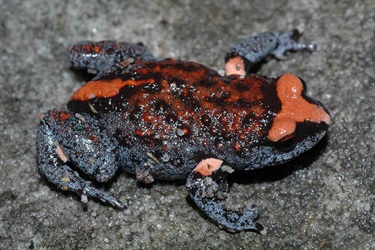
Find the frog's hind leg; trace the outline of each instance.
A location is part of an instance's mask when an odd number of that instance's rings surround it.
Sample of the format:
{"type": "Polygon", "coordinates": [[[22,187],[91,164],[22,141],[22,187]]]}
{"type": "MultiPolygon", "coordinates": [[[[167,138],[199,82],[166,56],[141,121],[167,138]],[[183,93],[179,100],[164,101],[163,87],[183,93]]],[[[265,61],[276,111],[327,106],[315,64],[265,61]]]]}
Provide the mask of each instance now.
{"type": "Polygon", "coordinates": [[[234,171],[230,166],[223,164],[223,161],[212,158],[203,160],[199,163],[189,176],[187,180],[186,187],[188,188],[190,196],[201,210],[209,217],[225,229],[231,232],[235,232],[245,230],[253,230],[261,234],[265,233],[263,226],[255,221],[259,214],[259,210],[256,206],[250,210],[247,210],[241,213],[225,209],[221,201],[225,199],[228,193],[228,185],[226,180],[226,176],[234,171]]]}
{"type": "Polygon", "coordinates": [[[268,32],[262,33],[256,36],[250,37],[237,45],[227,52],[225,59],[225,70],[227,75],[237,74],[238,75],[244,76],[248,73],[250,68],[268,56],[272,55],[279,59],[286,59],[286,52],[295,51],[306,50],[310,52],[315,51],[317,45],[301,43],[296,40],[302,35],[303,29],[303,25],[289,32],[268,32]]]}
{"type": "MultiPolygon", "coordinates": [[[[117,208],[127,213],[129,212],[126,205],[122,203],[115,197],[109,193],[101,190],[93,186],[91,182],[86,180],[80,176],[78,172],[71,168],[70,164],[73,159],[78,157],[79,152],[75,155],[65,148],[63,149],[61,142],[62,141],[61,137],[63,136],[77,138],[77,133],[74,133],[68,129],[68,125],[63,128],[59,126],[58,122],[65,121],[63,122],[72,125],[76,130],[84,131],[82,126],[79,126],[74,120],[70,121],[67,120],[72,114],[67,111],[59,110],[52,110],[41,116],[41,124],[39,125],[37,137],[38,169],[40,174],[50,182],[54,184],[60,189],[64,191],[71,191],[80,195],[82,201],[86,203],[88,197],[96,198],[117,208]],[[62,134],[56,135],[56,130],[60,131],[62,134]]],[[[101,175],[102,180],[107,179],[109,173],[103,175],[98,173],[97,178],[93,178],[97,181],[101,181],[100,177],[101,175]]],[[[87,162],[93,161],[93,159],[86,158],[87,162]]],[[[89,174],[87,171],[81,170],[87,174],[89,174]]],[[[99,172],[97,168],[92,170],[99,172]]],[[[100,161],[105,164],[103,160],[100,161]]],[[[85,149],[89,151],[91,149],[85,149]]]]}

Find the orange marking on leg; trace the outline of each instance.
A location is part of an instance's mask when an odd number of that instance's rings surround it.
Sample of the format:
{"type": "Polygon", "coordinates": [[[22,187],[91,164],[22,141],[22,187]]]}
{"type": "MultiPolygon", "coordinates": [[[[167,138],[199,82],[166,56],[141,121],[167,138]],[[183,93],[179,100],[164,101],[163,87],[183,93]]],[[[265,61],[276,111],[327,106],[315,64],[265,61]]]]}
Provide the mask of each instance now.
{"type": "Polygon", "coordinates": [[[56,142],[57,150],[56,148],[57,152],[57,153],[61,160],[65,163],[68,161],[68,157],[66,155],[63,151],[58,142],[56,142]]]}
{"type": "Polygon", "coordinates": [[[295,123],[300,122],[308,121],[317,123],[324,122],[329,125],[330,121],[330,116],[323,108],[315,104],[310,103],[302,97],[303,85],[299,78],[290,74],[285,74],[279,78],[276,84],[276,88],[278,97],[281,102],[282,108],[280,112],[276,115],[271,128],[268,133],[268,139],[275,142],[295,132],[295,123]]]}
{"type": "Polygon", "coordinates": [[[210,176],[214,171],[218,170],[223,162],[223,161],[218,159],[212,158],[207,158],[198,163],[199,164],[195,167],[194,171],[199,173],[203,176],[210,176]]]}
{"type": "Polygon", "coordinates": [[[245,71],[245,67],[243,59],[241,57],[237,56],[237,57],[232,58],[226,63],[225,68],[226,75],[236,75],[245,76],[246,72],[245,71]]]}
{"type": "Polygon", "coordinates": [[[68,113],[62,113],[61,116],[62,119],[65,120],[72,116],[72,114],[68,113]]]}

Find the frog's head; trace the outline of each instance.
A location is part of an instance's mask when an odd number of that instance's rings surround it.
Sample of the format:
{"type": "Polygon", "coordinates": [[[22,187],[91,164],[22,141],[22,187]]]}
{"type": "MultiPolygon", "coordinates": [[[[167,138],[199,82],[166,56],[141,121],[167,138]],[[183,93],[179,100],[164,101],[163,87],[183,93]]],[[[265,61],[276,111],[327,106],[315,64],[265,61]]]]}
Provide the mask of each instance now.
{"type": "Polygon", "coordinates": [[[254,165],[259,166],[280,164],[287,161],[308,150],[318,143],[325,134],[330,124],[330,117],[329,113],[321,103],[305,95],[306,89],[305,85],[301,79],[293,75],[285,74],[276,79],[275,84],[276,94],[279,101],[275,106],[278,106],[269,122],[268,130],[264,140],[264,144],[253,148],[251,153],[254,165]]]}

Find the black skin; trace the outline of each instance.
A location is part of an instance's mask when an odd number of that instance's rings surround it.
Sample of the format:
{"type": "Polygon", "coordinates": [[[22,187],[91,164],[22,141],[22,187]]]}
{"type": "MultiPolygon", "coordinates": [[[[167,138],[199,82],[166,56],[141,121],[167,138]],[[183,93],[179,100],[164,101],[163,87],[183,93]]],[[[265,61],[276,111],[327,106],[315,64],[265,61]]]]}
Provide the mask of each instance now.
{"type": "MultiPolygon", "coordinates": [[[[201,161],[211,157],[218,158],[221,154],[214,150],[209,153],[203,153],[198,146],[194,145],[195,151],[190,155],[182,150],[192,146],[180,144],[169,156],[173,158],[174,154],[179,156],[185,166],[177,166],[178,162],[174,162],[170,169],[180,169],[176,171],[165,172],[166,166],[163,161],[169,162],[161,155],[148,155],[148,151],[142,152],[144,147],[150,147],[144,141],[139,144],[133,144],[127,141],[126,133],[119,134],[115,127],[111,129],[103,127],[103,119],[115,124],[121,118],[122,113],[112,109],[102,114],[92,106],[88,106],[88,110],[81,110],[71,102],[67,109],[53,109],[42,115],[37,137],[37,144],[39,171],[47,180],[63,190],[67,190],[80,194],[83,201],[89,197],[96,198],[128,213],[128,207],[112,195],[95,187],[88,181],[79,175],[74,169],[78,169],[95,182],[105,182],[112,179],[121,168],[137,176],[137,180],[150,184],[155,178],[164,179],[174,179],[187,178],[186,186],[191,198],[204,213],[221,227],[231,232],[250,230],[260,233],[265,233],[263,226],[256,222],[259,214],[259,208],[255,207],[242,213],[228,210],[222,205],[222,200],[228,195],[228,187],[225,177],[238,168],[249,170],[266,166],[283,163],[306,151],[318,142],[328,128],[327,124],[314,125],[311,134],[304,134],[296,140],[284,151],[269,143],[260,143],[252,145],[248,151],[239,157],[235,154],[225,159],[216,170],[207,175],[203,175],[194,169],[195,165],[201,161]],[[248,167],[237,167],[234,165],[243,165],[248,167]],[[125,147],[126,143],[131,144],[125,147]]],[[[133,77],[135,71],[142,68],[142,64],[149,62],[156,64],[160,62],[141,45],[106,41],[97,43],[91,42],[81,43],[71,48],[70,56],[73,67],[84,69],[96,74],[93,80],[107,79],[113,77],[133,77]],[[94,48],[101,48],[100,53],[94,48]]],[[[311,51],[315,50],[315,45],[299,43],[295,40],[298,30],[288,32],[268,32],[248,39],[237,45],[227,53],[226,61],[233,57],[239,56],[244,60],[247,71],[255,64],[270,55],[281,57],[288,51],[306,50],[311,51]]],[[[224,81],[230,81],[231,77],[223,76],[224,81]]],[[[178,132],[183,134],[183,129],[178,132]]]]}

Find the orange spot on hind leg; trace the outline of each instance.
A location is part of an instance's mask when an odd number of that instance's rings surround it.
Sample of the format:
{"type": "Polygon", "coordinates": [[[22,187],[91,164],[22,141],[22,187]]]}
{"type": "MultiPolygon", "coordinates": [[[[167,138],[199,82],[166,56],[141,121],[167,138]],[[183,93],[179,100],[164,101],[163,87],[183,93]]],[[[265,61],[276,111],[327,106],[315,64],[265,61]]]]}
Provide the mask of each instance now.
{"type": "Polygon", "coordinates": [[[226,75],[236,75],[245,76],[246,74],[245,69],[245,65],[244,61],[241,57],[237,56],[237,57],[232,58],[226,63],[225,68],[226,75]]]}
{"type": "Polygon", "coordinates": [[[223,161],[218,159],[212,158],[207,158],[198,163],[198,164],[194,170],[194,171],[199,173],[203,176],[210,176],[212,173],[213,172],[219,169],[223,162],[223,161]]]}

